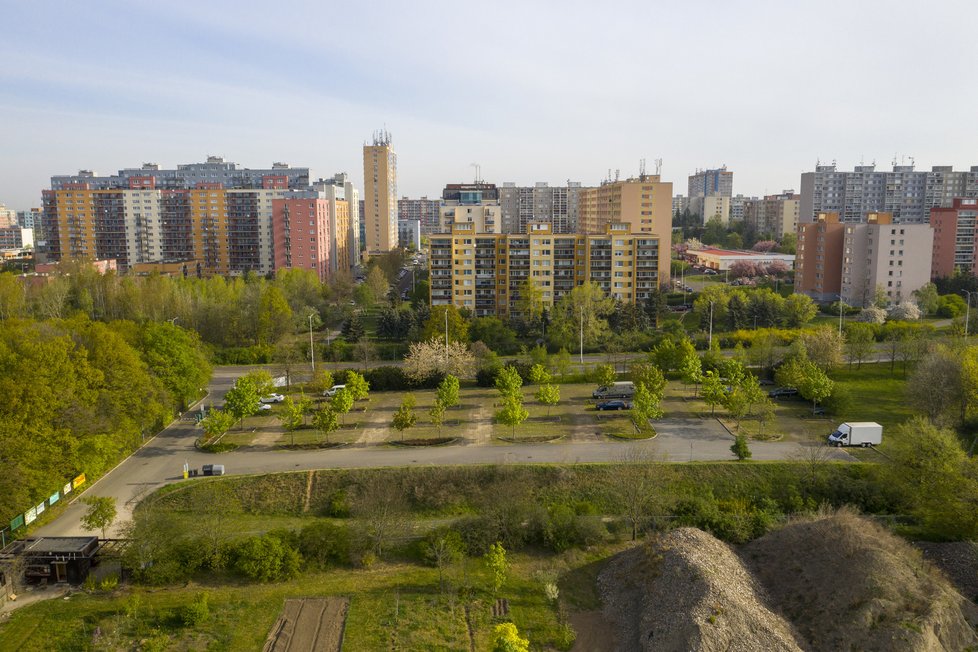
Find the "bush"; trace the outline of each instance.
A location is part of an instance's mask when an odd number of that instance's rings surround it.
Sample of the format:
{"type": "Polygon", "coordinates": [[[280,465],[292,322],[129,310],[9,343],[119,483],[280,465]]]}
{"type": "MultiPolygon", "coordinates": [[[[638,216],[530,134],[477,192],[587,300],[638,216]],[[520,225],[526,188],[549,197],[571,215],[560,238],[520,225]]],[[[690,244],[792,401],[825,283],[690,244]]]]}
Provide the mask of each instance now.
{"type": "Polygon", "coordinates": [[[492,366],[494,367],[483,368],[479,369],[476,374],[476,382],[479,387],[488,388],[495,388],[496,379],[502,368],[498,366],[492,366]]]}
{"type": "Polygon", "coordinates": [[[372,368],[363,373],[372,391],[403,391],[417,389],[435,389],[443,379],[443,374],[435,374],[422,381],[417,381],[407,376],[401,367],[384,366],[372,368]]]}
{"type": "Polygon", "coordinates": [[[204,592],[200,592],[195,595],[192,601],[188,604],[184,605],[180,612],[180,617],[185,627],[197,627],[206,621],[209,617],[208,593],[204,592]]]}
{"type": "Polygon", "coordinates": [[[313,522],[303,527],[298,537],[298,547],[303,558],[310,562],[322,567],[332,564],[342,564],[348,562],[350,557],[350,536],[346,527],[332,524],[327,520],[313,522]]]}
{"type": "Polygon", "coordinates": [[[252,580],[263,582],[292,578],[298,574],[301,558],[296,550],[283,543],[280,538],[270,535],[251,537],[239,543],[235,551],[236,557],[234,567],[239,573],[252,580]]]}
{"type": "Polygon", "coordinates": [[[250,347],[231,347],[218,350],[214,352],[214,363],[222,365],[239,365],[268,364],[273,361],[274,347],[270,345],[255,345],[250,347]]]}

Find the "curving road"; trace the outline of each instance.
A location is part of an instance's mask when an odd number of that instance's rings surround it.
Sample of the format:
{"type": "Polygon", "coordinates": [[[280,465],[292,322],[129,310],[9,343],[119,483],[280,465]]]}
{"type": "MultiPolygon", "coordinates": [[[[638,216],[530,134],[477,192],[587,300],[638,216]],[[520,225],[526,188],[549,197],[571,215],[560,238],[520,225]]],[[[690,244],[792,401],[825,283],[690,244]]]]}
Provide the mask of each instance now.
{"type": "MultiPolygon", "coordinates": [[[[199,431],[193,421],[177,420],[89,488],[84,494],[115,497],[119,516],[110,536],[119,536],[124,525],[131,517],[132,508],[148,493],[169,483],[182,480],[183,463],[198,469],[205,464],[224,464],[228,474],[253,474],[297,470],[428,465],[615,462],[621,460],[630,447],[658,460],[677,462],[731,460],[731,436],[713,419],[669,419],[655,422],[659,437],[652,441],[626,442],[607,440],[557,442],[542,444],[481,445],[473,444],[421,449],[409,449],[381,446],[302,451],[237,451],[220,454],[200,453],[193,447],[199,431]]],[[[39,535],[62,536],[89,534],[79,526],[84,507],[76,500],[55,520],[32,532],[39,535]]],[[[782,460],[804,457],[804,446],[794,442],[751,442],[753,460],[782,460]]],[[[218,405],[236,378],[254,367],[220,367],[215,369],[206,401],[218,405]]],[[[831,450],[834,459],[853,460],[845,451],[831,450]]]]}

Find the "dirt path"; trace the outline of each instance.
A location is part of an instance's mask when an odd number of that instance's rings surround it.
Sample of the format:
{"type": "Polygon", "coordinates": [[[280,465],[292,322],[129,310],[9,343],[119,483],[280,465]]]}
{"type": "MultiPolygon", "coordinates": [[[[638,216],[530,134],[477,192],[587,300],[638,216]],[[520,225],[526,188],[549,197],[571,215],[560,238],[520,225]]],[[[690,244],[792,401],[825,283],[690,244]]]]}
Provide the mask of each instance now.
{"type": "Polygon", "coordinates": [[[578,636],[570,652],[612,652],[618,649],[617,644],[616,630],[603,616],[600,610],[569,613],[568,620],[578,636]]]}
{"type": "Polygon", "coordinates": [[[263,652],[339,652],[342,645],[345,621],[350,601],[346,598],[307,598],[286,600],[279,618],[273,626],[263,648],[263,652]]]}
{"type": "Polygon", "coordinates": [[[261,428],[256,431],[248,448],[267,450],[276,448],[282,433],[279,430],[272,428],[267,429],[261,428]]]}
{"type": "Polygon", "coordinates": [[[477,410],[471,415],[470,428],[465,434],[466,443],[477,445],[486,445],[491,444],[492,436],[492,414],[485,406],[480,404],[477,410]]]}

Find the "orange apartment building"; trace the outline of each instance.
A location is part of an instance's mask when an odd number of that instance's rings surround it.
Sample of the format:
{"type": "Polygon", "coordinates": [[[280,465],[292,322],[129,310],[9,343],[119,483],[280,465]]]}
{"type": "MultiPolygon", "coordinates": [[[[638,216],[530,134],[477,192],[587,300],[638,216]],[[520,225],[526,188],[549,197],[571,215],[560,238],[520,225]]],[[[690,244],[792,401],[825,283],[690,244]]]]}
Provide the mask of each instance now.
{"type": "Polygon", "coordinates": [[[799,224],[797,228],[797,240],[795,266],[795,292],[807,294],[815,300],[828,302],[839,299],[841,289],[843,244],[845,235],[844,226],[840,221],[838,213],[824,212],[817,214],[815,222],[799,224]]]}

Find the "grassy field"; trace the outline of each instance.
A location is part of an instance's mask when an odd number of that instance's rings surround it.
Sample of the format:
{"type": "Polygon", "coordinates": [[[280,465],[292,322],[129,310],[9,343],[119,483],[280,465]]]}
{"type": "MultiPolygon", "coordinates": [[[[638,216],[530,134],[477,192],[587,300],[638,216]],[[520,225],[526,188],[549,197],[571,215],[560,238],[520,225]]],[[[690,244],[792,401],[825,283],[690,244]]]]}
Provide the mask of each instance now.
{"type": "MultiPolygon", "coordinates": [[[[476,650],[487,650],[493,623],[488,575],[480,560],[470,559],[446,569],[447,585],[462,589],[460,593],[440,591],[438,570],[411,564],[383,563],[365,570],[337,569],[305,573],[295,580],[258,585],[227,578],[172,588],[121,588],[108,593],[76,594],[67,600],[50,600],[16,610],[0,628],[0,649],[30,651],[96,649],[259,650],[286,597],[350,596],[351,600],[343,649],[347,652],[370,652],[382,649],[418,650],[423,649],[468,650],[470,644],[469,623],[476,650]],[[210,617],[195,627],[184,627],[179,613],[200,591],[208,594],[210,617]]],[[[592,574],[576,571],[599,561],[621,546],[612,546],[584,555],[576,552],[558,556],[510,555],[511,569],[499,595],[509,600],[510,618],[537,649],[568,649],[570,639],[556,606],[545,597],[540,571],[557,572],[561,588],[572,596],[588,594],[592,574]]]]}

